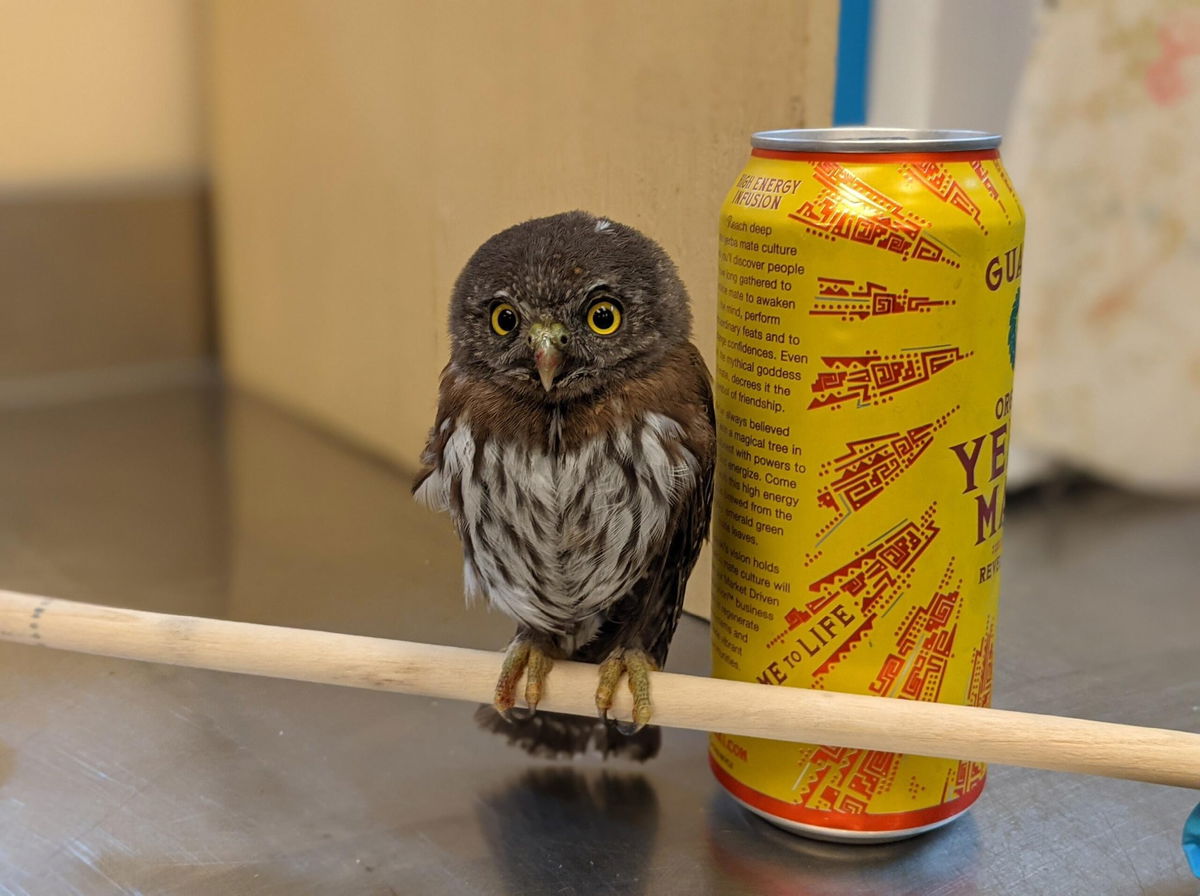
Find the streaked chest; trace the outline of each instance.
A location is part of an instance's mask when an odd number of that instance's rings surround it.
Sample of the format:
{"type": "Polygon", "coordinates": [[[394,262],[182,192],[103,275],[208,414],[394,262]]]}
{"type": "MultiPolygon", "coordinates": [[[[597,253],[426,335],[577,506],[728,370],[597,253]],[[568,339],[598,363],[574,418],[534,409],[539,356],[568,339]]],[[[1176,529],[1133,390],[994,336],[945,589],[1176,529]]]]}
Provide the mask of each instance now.
{"type": "Polygon", "coordinates": [[[522,622],[544,631],[570,631],[602,611],[626,593],[661,553],[680,500],[696,486],[697,460],[682,444],[679,423],[653,412],[569,450],[551,451],[520,441],[476,440],[468,422],[454,421],[439,462],[416,496],[432,507],[451,512],[464,545],[467,594],[480,595],[522,622]]]}

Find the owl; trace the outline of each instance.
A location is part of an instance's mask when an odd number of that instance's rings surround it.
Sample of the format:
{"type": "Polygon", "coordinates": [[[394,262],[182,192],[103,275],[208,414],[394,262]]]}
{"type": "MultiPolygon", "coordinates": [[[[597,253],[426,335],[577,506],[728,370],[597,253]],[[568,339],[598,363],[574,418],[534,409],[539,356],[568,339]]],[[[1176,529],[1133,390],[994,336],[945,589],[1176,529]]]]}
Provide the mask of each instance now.
{"type": "Polygon", "coordinates": [[[492,706],[480,708],[479,722],[532,753],[553,756],[593,749],[643,759],[657,752],[660,734],[652,727],[649,672],[661,668],[680,615],[687,580],[709,529],[716,430],[710,376],[699,351],[691,344],[689,299],[675,267],[663,249],[636,229],[577,210],[521,223],[490,238],[471,257],[453,287],[450,314],[451,354],[441,378],[438,408],[413,493],[420,502],[451,515],[463,548],[465,591],[516,620],[516,632],[505,654],[492,706]],[[596,702],[599,721],[536,711],[554,661],[562,658],[598,664],[596,702]],[[608,721],[615,692],[624,678],[634,697],[631,722],[608,721]],[[517,709],[517,690],[523,674],[525,710],[517,709]]]}

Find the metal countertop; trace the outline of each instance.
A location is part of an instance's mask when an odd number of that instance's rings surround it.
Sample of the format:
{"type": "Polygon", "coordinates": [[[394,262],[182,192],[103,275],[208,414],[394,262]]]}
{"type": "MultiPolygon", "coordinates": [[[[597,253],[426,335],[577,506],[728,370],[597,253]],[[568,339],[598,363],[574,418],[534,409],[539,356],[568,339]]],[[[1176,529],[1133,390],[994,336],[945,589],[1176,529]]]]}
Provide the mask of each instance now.
{"type": "MultiPolygon", "coordinates": [[[[1200,796],[1188,790],[994,766],[985,795],[964,818],[934,834],[885,846],[838,846],[794,838],[747,814],[726,798],[706,768],[704,734],[668,730],[662,756],[646,765],[534,761],[474,728],[467,704],[151,665],[0,643],[0,894],[281,894],[923,894],[1144,894],[1190,896],[1200,891],[1178,847],[1183,820],[1200,796]]],[[[462,605],[458,548],[448,523],[412,503],[406,477],[254,399],[202,388],[0,413],[0,587],[138,608],[489,648],[502,648],[512,629],[504,618],[462,605]]],[[[1097,486],[1074,486],[1013,499],[1008,509],[995,706],[1200,731],[1200,504],[1138,497],[1097,486]]],[[[708,625],[687,617],[677,634],[668,669],[706,673],[708,625]]]]}

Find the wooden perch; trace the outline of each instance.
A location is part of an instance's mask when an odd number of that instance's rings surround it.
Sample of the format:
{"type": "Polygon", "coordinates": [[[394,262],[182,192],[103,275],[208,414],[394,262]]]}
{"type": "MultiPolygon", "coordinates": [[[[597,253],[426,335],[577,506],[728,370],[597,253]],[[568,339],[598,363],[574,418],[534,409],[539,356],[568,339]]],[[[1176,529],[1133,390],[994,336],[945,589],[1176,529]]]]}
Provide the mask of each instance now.
{"type": "MultiPolygon", "coordinates": [[[[1027,713],[745,683],[668,673],[653,673],[652,690],[655,724],[765,738],[909,753],[1099,775],[1200,789],[1200,734],[1027,713]]],[[[0,590],[0,639],[86,653],[199,668],[479,702],[490,702],[501,662],[500,653],[384,639],[114,608],[0,590]]],[[[550,676],[541,709],[594,716],[595,666],[559,661],[550,676]]],[[[628,719],[632,701],[623,688],[614,715],[628,719]]]]}

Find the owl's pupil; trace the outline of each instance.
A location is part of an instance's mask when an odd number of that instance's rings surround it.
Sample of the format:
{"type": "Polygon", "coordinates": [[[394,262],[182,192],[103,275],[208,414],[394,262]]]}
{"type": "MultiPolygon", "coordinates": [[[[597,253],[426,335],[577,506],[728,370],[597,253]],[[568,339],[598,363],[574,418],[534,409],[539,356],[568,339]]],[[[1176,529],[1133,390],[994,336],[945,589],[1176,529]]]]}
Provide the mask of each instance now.
{"type": "Polygon", "coordinates": [[[602,330],[606,330],[612,327],[615,321],[612,308],[606,307],[601,307],[593,310],[593,322],[598,329],[602,330]]]}
{"type": "Polygon", "coordinates": [[[508,332],[515,328],[517,324],[517,320],[515,312],[510,309],[506,308],[500,310],[497,314],[496,321],[501,330],[508,332]]]}

